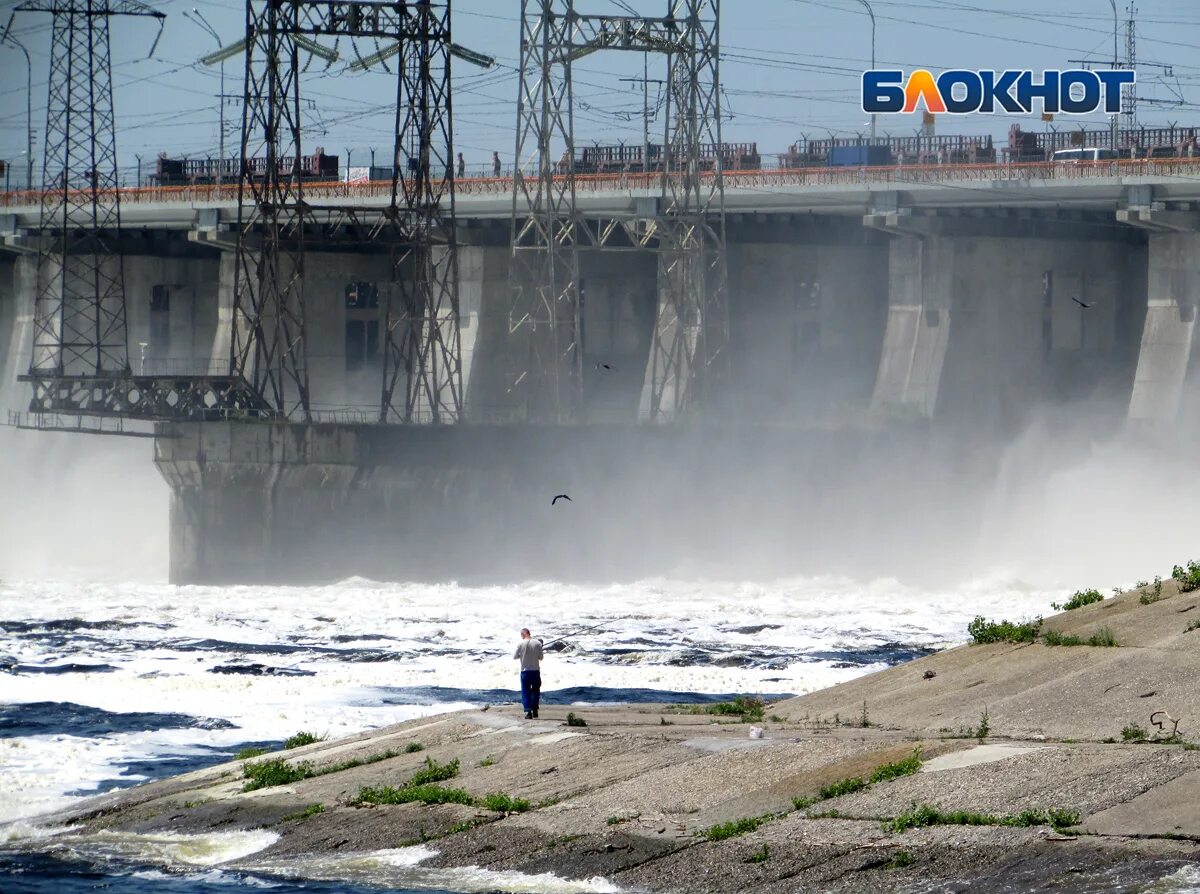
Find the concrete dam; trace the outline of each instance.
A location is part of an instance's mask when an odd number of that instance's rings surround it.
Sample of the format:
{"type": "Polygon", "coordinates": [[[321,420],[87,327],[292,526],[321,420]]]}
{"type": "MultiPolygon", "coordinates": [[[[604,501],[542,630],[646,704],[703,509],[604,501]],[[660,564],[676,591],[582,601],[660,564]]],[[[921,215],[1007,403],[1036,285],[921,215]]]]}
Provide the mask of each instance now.
{"type": "MultiPolygon", "coordinates": [[[[238,420],[154,424],[154,463],[170,487],[170,578],[178,583],[334,580],[354,575],[386,579],[613,578],[693,571],[708,575],[748,564],[769,573],[863,567],[864,551],[883,570],[977,539],[1011,446],[1037,425],[1067,453],[1094,439],[1174,431],[1195,407],[1193,331],[1200,286],[1200,169],[1181,159],[1086,166],[998,165],[952,170],[765,171],[727,178],[725,201],[729,321],[727,375],[698,412],[669,423],[646,422],[642,413],[662,274],[652,253],[598,248],[580,252],[582,410],[571,424],[546,423],[513,396],[509,303],[511,183],[463,184],[458,201],[458,281],[465,422],[448,425],[377,425],[383,291],[391,277],[391,260],[342,231],[308,248],[304,277],[313,422],[238,420]]],[[[135,374],[189,373],[228,365],[234,264],[229,190],[138,191],[123,199],[122,234],[130,362],[135,374]]],[[[0,211],[0,365],[6,406],[16,413],[28,408],[28,387],[16,380],[31,367],[39,211],[15,193],[0,211]]],[[[580,186],[584,214],[634,213],[654,192],[615,176],[580,186]]],[[[368,207],[377,200],[366,191],[340,199],[368,207]]]]}

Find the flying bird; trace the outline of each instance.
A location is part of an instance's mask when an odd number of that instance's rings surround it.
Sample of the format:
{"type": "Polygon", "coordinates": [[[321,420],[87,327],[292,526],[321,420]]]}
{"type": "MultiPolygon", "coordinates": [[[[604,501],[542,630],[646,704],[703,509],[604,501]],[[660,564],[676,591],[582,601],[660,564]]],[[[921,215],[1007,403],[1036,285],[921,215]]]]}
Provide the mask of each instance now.
{"type": "Polygon", "coordinates": [[[615,367],[610,364],[602,362],[596,362],[596,369],[602,369],[611,371],[615,371],[615,367]]]}
{"type": "Polygon", "coordinates": [[[554,496],[551,503],[552,506],[556,504],[560,500],[564,499],[568,501],[572,501],[570,496],[566,494],[559,494],[554,496]]]}
{"type": "Polygon", "coordinates": [[[1071,300],[1081,306],[1082,308],[1087,309],[1093,307],[1095,302],[1089,303],[1085,303],[1075,296],[1071,296],[1071,300]]]}

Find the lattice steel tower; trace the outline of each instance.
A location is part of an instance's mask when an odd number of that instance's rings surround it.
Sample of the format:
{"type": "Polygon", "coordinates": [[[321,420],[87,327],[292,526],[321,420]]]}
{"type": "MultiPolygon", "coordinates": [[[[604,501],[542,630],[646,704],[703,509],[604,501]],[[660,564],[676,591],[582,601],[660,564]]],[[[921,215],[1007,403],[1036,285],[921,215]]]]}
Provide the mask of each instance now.
{"type": "Polygon", "coordinates": [[[303,279],[306,240],[332,217],[348,214],[346,208],[306,202],[301,178],[300,51],[311,49],[313,36],[398,40],[400,51],[391,204],[370,235],[394,245],[394,284],[386,293],[380,421],[453,422],[462,417],[462,398],[450,110],[450,1],[332,3],[291,0],[248,0],[237,258],[231,363],[269,403],[291,418],[312,419],[303,279]],[[250,158],[262,158],[259,169],[251,169],[250,158]],[[403,402],[397,396],[403,378],[403,402]]]}
{"type": "Polygon", "coordinates": [[[111,243],[118,238],[120,220],[109,41],[110,18],[115,15],[165,17],[137,0],[30,0],[16,7],[16,11],[50,12],[53,16],[41,215],[41,242],[31,370],[27,379],[34,383],[34,409],[52,406],[65,381],[83,377],[111,379],[129,375],[123,272],[120,255],[111,243]]]}
{"type": "Polygon", "coordinates": [[[512,262],[509,334],[516,349],[506,384],[529,419],[568,421],[581,418],[582,402],[579,248],[638,247],[654,251],[659,257],[659,301],[640,413],[644,420],[671,421],[693,408],[721,377],[728,334],[726,298],[724,191],[720,159],[719,0],[669,0],[666,17],[587,15],[576,12],[574,0],[522,0],[521,60],[511,238],[512,262]],[[668,68],[668,103],[657,201],[635,213],[585,219],[577,204],[572,79],[572,62],[604,49],[665,54],[668,68]]]}

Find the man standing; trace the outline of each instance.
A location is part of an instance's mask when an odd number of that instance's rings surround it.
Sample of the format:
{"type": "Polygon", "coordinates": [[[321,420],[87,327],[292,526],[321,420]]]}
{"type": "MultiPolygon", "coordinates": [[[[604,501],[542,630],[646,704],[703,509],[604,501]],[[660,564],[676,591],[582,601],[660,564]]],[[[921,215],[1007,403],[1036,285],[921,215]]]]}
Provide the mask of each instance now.
{"type": "Polygon", "coordinates": [[[460,180],[465,178],[465,161],[462,153],[460,151],[457,155],[457,176],[460,180]]]}
{"type": "Polygon", "coordinates": [[[502,163],[498,151],[493,151],[493,173],[494,177],[500,177],[502,170],[502,163]]]}
{"type": "Polygon", "coordinates": [[[520,662],[520,675],[522,703],[525,713],[525,719],[536,719],[538,715],[541,683],[540,662],[543,656],[543,644],[541,638],[532,638],[528,628],[523,628],[520,632],[521,640],[513,657],[520,662]]]}

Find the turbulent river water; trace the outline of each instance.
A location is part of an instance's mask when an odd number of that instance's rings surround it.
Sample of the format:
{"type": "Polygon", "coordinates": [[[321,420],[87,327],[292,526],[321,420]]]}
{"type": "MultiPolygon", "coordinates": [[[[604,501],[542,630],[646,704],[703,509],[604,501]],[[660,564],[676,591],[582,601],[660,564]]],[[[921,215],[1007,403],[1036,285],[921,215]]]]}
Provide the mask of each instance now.
{"type": "Polygon", "coordinates": [[[1061,591],[1041,591],[1018,580],[993,579],[935,593],[891,580],[861,582],[838,578],[804,578],[761,583],[656,579],[621,585],[589,586],[540,582],[492,587],[378,583],[358,578],[320,587],[174,587],[157,584],[0,582],[0,864],[0,890],[35,892],[92,890],[99,879],[109,892],[195,892],[245,887],[353,894],[381,885],[452,891],[605,891],[609,884],[481,872],[431,873],[419,865],[428,854],[418,847],[361,856],[328,865],[270,867],[251,875],[214,868],[266,846],[265,833],[84,840],[40,829],[36,817],[85,796],[228,760],[239,749],[251,744],[275,745],[299,730],[334,737],[434,712],[518,700],[513,650],[520,627],[567,640],[544,662],[545,702],[711,701],[741,692],[775,696],[811,691],[964,640],[966,623],[977,613],[1012,617],[1045,613],[1061,591]],[[302,885],[280,876],[298,873],[327,881],[302,885]]]}

